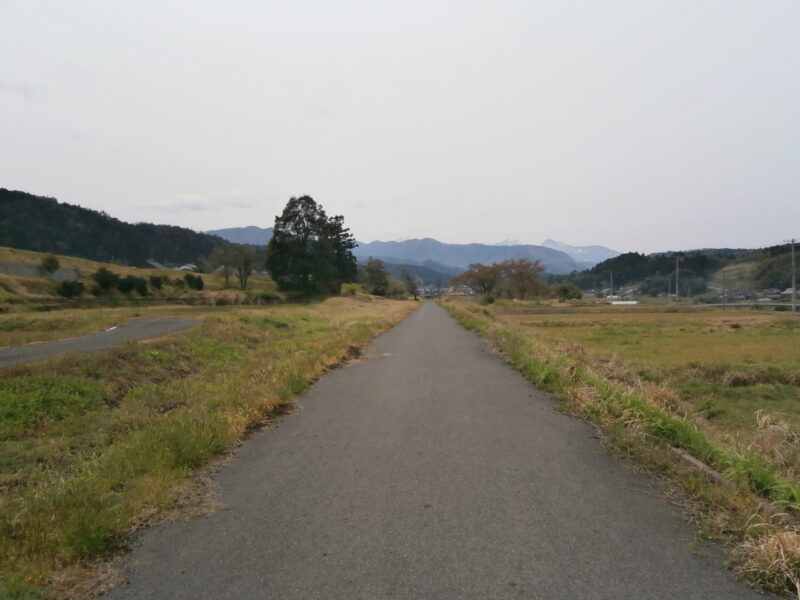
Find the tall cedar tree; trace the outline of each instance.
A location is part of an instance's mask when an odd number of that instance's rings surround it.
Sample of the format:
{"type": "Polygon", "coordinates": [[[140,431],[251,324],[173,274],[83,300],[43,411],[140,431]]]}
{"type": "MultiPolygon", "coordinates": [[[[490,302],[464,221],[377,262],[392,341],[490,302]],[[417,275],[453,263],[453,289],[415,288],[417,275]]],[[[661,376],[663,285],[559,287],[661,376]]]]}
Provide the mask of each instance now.
{"type": "Polygon", "coordinates": [[[344,225],[344,218],[340,216],[328,217],[323,209],[309,196],[291,197],[281,215],[275,218],[273,234],[267,248],[266,268],[281,290],[309,295],[324,293],[338,293],[342,283],[354,281],[358,265],[351,250],[357,246],[356,241],[344,225]]]}

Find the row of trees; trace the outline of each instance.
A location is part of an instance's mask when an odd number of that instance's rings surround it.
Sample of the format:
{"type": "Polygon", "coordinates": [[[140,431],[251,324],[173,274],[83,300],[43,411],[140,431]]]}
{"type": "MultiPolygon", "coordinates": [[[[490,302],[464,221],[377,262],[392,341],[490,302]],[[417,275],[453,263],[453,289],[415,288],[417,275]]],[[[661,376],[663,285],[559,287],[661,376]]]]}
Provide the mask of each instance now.
{"type": "Polygon", "coordinates": [[[510,259],[502,262],[485,265],[479,263],[471,264],[466,271],[451,280],[451,286],[466,286],[472,289],[478,294],[489,297],[493,297],[501,290],[508,292],[514,297],[521,299],[533,296],[549,295],[551,291],[550,287],[541,281],[540,276],[546,270],[539,260],[524,259],[510,259]]]}
{"type": "Polygon", "coordinates": [[[497,295],[506,295],[522,299],[539,296],[555,296],[563,301],[569,299],[578,299],[582,297],[581,289],[570,283],[561,283],[551,287],[539,279],[546,269],[538,260],[532,261],[528,259],[510,259],[499,263],[484,265],[479,263],[471,264],[467,270],[451,280],[451,286],[467,286],[478,294],[487,298],[493,298],[497,295]]]}

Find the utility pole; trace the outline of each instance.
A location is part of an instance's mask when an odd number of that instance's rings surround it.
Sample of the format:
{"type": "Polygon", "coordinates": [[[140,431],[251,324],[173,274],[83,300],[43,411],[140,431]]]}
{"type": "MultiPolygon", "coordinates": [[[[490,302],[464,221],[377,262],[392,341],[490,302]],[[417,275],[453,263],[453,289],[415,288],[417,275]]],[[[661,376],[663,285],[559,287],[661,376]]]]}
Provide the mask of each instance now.
{"type": "Polygon", "coordinates": [[[797,240],[793,237],[791,240],[787,240],[787,242],[791,243],[791,284],[792,290],[791,297],[792,313],[794,314],[796,311],[796,278],[795,255],[795,244],[797,240]]]}
{"type": "Polygon", "coordinates": [[[676,287],[675,299],[676,305],[679,301],[679,255],[677,252],[675,256],[676,260],[676,287]]]}
{"type": "Polygon", "coordinates": [[[723,296],[723,304],[725,310],[727,307],[727,297],[726,280],[726,276],[724,268],[723,267],[722,274],[723,296]]]}
{"type": "Polygon", "coordinates": [[[614,290],[613,275],[613,271],[614,270],[610,271],[610,297],[613,297],[614,295],[614,290]]]}

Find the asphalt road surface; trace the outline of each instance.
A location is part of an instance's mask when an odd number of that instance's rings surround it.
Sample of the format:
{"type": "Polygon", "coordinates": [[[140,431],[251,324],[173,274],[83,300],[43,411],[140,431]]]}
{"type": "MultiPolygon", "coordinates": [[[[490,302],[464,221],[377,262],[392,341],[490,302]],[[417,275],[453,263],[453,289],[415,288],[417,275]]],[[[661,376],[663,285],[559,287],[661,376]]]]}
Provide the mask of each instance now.
{"type": "Polygon", "coordinates": [[[429,302],[398,327],[374,340],[366,359],[325,376],[298,400],[298,411],[247,441],[216,478],[226,508],[200,519],[155,527],[142,533],[128,559],[129,581],[109,594],[113,599],[272,599],[281,600],[432,599],[747,599],[764,597],[737,582],[721,565],[725,557],[717,548],[699,544],[674,508],[648,494],[660,485],[634,472],[622,462],[606,454],[588,424],[554,411],[554,402],[487,351],[479,337],[463,329],[441,308],[429,302]]]}
{"type": "Polygon", "coordinates": [[[78,337],[36,344],[11,347],[0,350],[0,368],[24,363],[35,362],[64,353],[87,354],[103,351],[116,347],[128,340],[141,340],[154,338],[173,332],[189,328],[200,323],[200,319],[183,317],[160,317],[156,318],[141,318],[133,320],[124,325],[99,332],[78,337]]]}

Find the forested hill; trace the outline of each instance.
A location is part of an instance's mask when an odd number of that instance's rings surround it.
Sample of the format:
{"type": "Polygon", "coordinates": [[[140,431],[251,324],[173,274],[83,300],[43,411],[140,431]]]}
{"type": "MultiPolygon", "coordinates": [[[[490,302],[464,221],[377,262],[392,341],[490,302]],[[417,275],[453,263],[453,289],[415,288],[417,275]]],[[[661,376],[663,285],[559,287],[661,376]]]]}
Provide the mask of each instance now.
{"type": "MultiPolygon", "coordinates": [[[[612,275],[615,288],[622,286],[636,285],[643,294],[655,294],[668,291],[674,283],[676,264],[675,252],[660,253],[647,255],[634,252],[629,252],[604,261],[587,270],[569,275],[550,279],[561,281],[569,281],[584,289],[601,289],[609,287],[612,275]]],[[[750,256],[755,251],[738,249],[705,249],[683,252],[679,254],[681,293],[685,294],[691,291],[702,293],[715,272],[727,265],[750,256]]]]}
{"type": "Polygon", "coordinates": [[[226,243],[221,237],[198,233],[190,229],[173,226],[144,223],[132,224],[123,222],[104,213],[60,202],[55,199],[0,188],[0,245],[35,251],[67,255],[100,261],[142,266],[150,258],[173,265],[188,262],[195,263],[208,256],[214,247],[226,243]]]}

